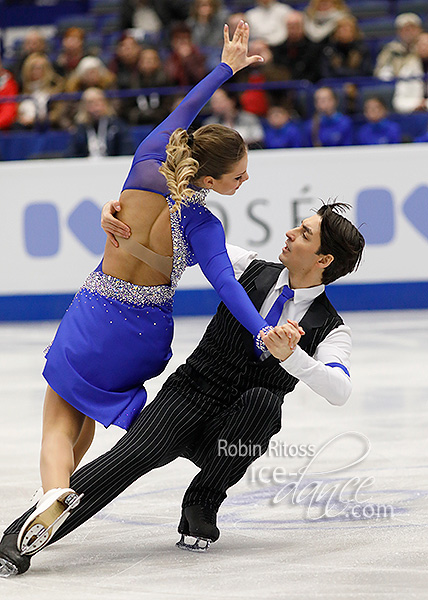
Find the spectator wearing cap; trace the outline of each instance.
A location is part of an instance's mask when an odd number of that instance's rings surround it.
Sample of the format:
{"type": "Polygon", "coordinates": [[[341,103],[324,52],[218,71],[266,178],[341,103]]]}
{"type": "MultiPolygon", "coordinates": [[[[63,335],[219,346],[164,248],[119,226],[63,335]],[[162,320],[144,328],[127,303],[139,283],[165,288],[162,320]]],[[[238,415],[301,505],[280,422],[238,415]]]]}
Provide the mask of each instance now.
{"type": "Polygon", "coordinates": [[[116,80],[115,74],[106,67],[99,57],[87,56],[81,60],[72,74],[68,79],[66,85],[66,92],[74,92],[83,91],[90,87],[97,87],[103,90],[111,89],[114,85],[116,80]]]}
{"type": "Polygon", "coordinates": [[[381,98],[374,96],[366,99],[364,103],[364,115],[367,121],[365,124],[361,126],[357,133],[356,140],[357,144],[362,145],[389,144],[394,144],[402,141],[402,133],[399,124],[389,119],[387,115],[388,113],[386,104],[381,98]]]}
{"type": "Polygon", "coordinates": [[[292,11],[291,7],[284,3],[273,0],[256,0],[256,6],[245,13],[245,19],[248,23],[250,27],[250,35],[252,40],[260,39],[271,46],[276,46],[284,42],[287,37],[286,18],[288,14],[292,11]]]}
{"type": "Polygon", "coordinates": [[[414,13],[402,13],[396,17],[395,23],[397,38],[385,45],[377,57],[374,72],[375,77],[387,81],[397,78],[400,72],[408,61],[413,62],[416,42],[422,30],[422,22],[419,16],[414,13]]]}
{"type": "MultiPolygon", "coordinates": [[[[3,68],[0,54],[0,98],[8,96],[13,96],[18,94],[18,85],[13,76],[9,71],[3,68]]],[[[9,101],[0,103],[0,130],[9,129],[15,121],[17,114],[17,103],[11,100],[9,101]]]]}
{"type": "Polygon", "coordinates": [[[400,113],[410,113],[416,111],[428,111],[428,33],[420,33],[414,47],[414,52],[403,64],[397,75],[401,80],[396,82],[394,94],[392,102],[394,110],[400,113]]]}
{"type": "Polygon", "coordinates": [[[62,77],[68,77],[76,68],[79,63],[85,55],[85,33],[83,29],[76,27],[70,27],[63,34],[61,46],[61,50],[54,64],[55,69],[62,77]]]}
{"type": "MultiPolygon", "coordinates": [[[[115,83],[116,77],[103,63],[98,57],[90,56],[85,56],[79,63],[75,69],[66,81],[64,92],[69,93],[82,92],[91,87],[96,87],[102,90],[112,89],[115,83]]],[[[74,121],[77,111],[76,101],[67,101],[61,103],[61,111],[58,120],[62,128],[69,129],[73,126],[74,121]]]]}

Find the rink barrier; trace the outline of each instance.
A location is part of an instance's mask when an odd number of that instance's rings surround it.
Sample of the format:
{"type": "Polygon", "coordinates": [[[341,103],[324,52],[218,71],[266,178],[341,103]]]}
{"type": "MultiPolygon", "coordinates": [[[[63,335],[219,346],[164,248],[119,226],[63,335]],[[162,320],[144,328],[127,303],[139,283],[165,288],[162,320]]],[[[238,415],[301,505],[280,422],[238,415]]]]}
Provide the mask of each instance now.
{"type": "MultiPolygon", "coordinates": [[[[329,285],[327,289],[328,298],[339,312],[354,311],[420,309],[428,309],[428,281],[419,282],[398,282],[390,283],[329,285]]],[[[73,294],[60,294],[56,295],[20,295],[0,296],[0,321],[31,321],[60,320],[73,298],[73,294]]],[[[174,307],[174,316],[205,316],[214,314],[219,302],[219,297],[213,289],[198,289],[176,291],[174,307]]]]}
{"type": "MultiPolygon", "coordinates": [[[[208,203],[209,208],[222,220],[228,241],[242,248],[255,250],[261,259],[277,261],[287,230],[297,225],[320,205],[320,199],[334,198],[352,205],[348,215],[367,240],[360,269],[328,287],[328,294],[338,310],[428,309],[428,276],[426,265],[428,246],[428,176],[426,170],[426,144],[394,146],[277,150],[250,153],[250,178],[235,201],[213,194],[208,203]]],[[[0,239],[0,254],[3,258],[0,297],[0,321],[57,319],[61,317],[86,274],[94,270],[102,259],[106,238],[100,226],[101,207],[108,198],[116,197],[129,169],[129,157],[113,157],[100,160],[79,159],[0,164],[3,197],[7,200],[7,224],[0,239]]],[[[186,269],[178,289],[175,306],[175,315],[206,315],[214,313],[218,299],[198,267],[186,269]]]]}

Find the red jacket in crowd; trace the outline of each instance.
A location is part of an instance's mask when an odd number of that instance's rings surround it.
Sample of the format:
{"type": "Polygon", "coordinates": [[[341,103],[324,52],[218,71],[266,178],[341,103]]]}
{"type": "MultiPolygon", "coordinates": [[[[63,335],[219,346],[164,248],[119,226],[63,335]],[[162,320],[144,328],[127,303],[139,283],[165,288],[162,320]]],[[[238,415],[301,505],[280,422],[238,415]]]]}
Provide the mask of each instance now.
{"type": "MultiPolygon", "coordinates": [[[[11,96],[18,94],[18,85],[11,73],[0,66],[0,98],[11,96]]],[[[7,129],[14,123],[17,115],[17,103],[13,101],[8,102],[0,102],[0,129],[7,129]]]]}

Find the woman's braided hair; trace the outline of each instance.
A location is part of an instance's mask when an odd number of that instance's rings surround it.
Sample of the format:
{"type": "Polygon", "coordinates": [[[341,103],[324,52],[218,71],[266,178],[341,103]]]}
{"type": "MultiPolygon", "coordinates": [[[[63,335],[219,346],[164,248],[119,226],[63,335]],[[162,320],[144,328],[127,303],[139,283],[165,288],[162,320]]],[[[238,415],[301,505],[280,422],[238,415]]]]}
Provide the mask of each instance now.
{"type": "Polygon", "coordinates": [[[158,170],[165,176],[171,197],[174,201],[177,208],[195,193],[189,186],[205,176],[210,176],[218,180],[226,173],[230,172],[233,168],[234,163],[238,162],[245,154],[247,150],[246,145],[239,133],[232,129],[219,124],[212,124],[201,127],[192,134],[181,128],[175,130],[171,135],[166,148],[166,159],[158,170]]]}

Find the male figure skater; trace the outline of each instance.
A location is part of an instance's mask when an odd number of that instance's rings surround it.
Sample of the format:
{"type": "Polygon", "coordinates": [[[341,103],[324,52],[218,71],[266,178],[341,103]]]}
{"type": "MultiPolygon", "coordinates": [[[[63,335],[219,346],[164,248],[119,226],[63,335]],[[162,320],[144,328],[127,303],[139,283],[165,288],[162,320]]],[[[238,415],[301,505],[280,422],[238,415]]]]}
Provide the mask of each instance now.
{"type": "MultiPolygon", "coordinates": [[[[254,340],[221,303],[196,349],[165,383],[155,398],[141,413],[131,428],[111,450],[78,470],[71,478],[73,489],[84,495],[78,508],[69,517],[52,538],[52,543],[63,537],[100,510],[142,475],[181,456],[190,457],[201,469],[184,495],[179,533],[210,541],[218,539],[219,531],[216,525],[216,514],[228,488],[239,480],[256,457],[230,457],[218,453],[218,439],[226,440],[227,444],[250,443],[266,449],[270,439],[281,428],[281,407],[284,394],[291,392],[300,379],[332,404],[343,405],[351,392],[349,361],[351,346],[350,331],[329,301],[324,291],[325,286],[357,268],[361,260],[365,240],[354,225],[340,213],[348,208],[344,203],[324,204],[316,213],[288,232],[277,264],[256,259],[256,253],[231,248],[231,258],[237,276],[257,308],[274,327],[263,339],[270,352],[260,356],[254,346],[254,340]]],[[[0,571],[3,575],[26,572],[30,565],[30,557],[19,553],[16,544],[18,534],[31,509],[8,527],[0,544],[0,571]]]]}

